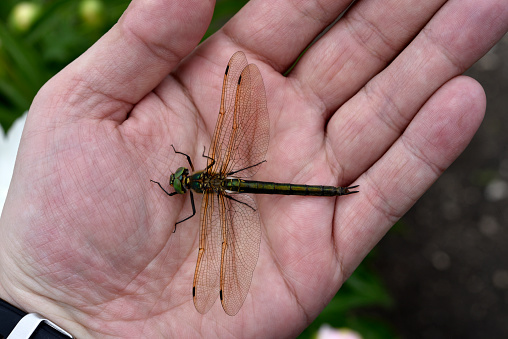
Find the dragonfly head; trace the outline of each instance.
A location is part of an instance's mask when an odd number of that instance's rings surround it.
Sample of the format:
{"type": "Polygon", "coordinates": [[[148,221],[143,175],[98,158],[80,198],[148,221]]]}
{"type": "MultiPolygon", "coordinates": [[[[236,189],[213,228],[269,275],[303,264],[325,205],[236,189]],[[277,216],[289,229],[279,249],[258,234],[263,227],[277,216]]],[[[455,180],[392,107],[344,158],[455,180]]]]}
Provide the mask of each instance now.
{"type": "Polygon", "coordinates": [[[187,179],[189,173],[188,169],[184,167],[179,167],[175,173],[171,174],[170,179],[170,185],[174,187],[175,191],[180,194],[182,194],[186,193],[187,189],[186,179],[187,179]]]}

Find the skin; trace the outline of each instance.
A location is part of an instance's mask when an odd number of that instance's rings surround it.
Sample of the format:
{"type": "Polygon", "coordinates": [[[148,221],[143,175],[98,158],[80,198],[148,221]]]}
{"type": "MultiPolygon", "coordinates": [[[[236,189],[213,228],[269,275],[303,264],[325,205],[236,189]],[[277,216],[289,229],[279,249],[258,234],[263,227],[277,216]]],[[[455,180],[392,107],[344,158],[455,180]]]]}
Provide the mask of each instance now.
{"type": "Polygon", "coordinates": [[[508,31],[508,8],[506,0],[357,1],[344,18],[314,44],[287,77],[282,76],[305,47],[347,6],[347,1],[253,0],[211,38],[196,48],[212,16],[213,1],[134,0],[117,25],[85,53],[41,88],[29,111],[7,200],[0,221],[0,297],[27,312],[39,312],[78,337],[293,337],[306,327],[319,313],[370,250],[467,146],[482,120],[486,104],[484,90],[474,79],[459,75],[483,55],[508,31]],[[270,144],[265,162],[255,177],[260,180],[327,185],[361,185],[359,194],[339,198],[256,196],[261,217],[262,236],[260,253],[249,294],[240,312],[234,318],[225,315],[218,300],[207,315],[198,314],[192,302],[191,289],[197,253],[199,216],[186,221],[172,234],[174,222],[190,215],[189,196],[167,197],[149,178],[166,184],[171,172],[187,164],[184,157],[174,153],[170,145],[190,155],[197,169],[204,169],[203,146],[209,147],[218,112],[223,73],[230,56],[239,49],[245,52],[250,63],[257,63],[265,83],[270,121],[270,144]]]}

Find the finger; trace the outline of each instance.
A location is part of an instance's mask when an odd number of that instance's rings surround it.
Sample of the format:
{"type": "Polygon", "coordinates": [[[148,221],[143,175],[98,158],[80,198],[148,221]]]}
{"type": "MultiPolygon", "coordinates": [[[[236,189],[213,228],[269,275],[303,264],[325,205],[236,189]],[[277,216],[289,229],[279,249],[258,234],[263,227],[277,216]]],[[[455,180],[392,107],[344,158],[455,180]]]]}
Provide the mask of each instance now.
{"type": "Polygon", "coordinates": [[[313,40],[319,34],[343,12],[351,2],[350,0],[295,1],[283,0],[276,1],[257,0],[251,1],[226,24],[208,43],[217,43],[221,44],[225,41],[236,42],[234,48],[228,49],[226,54],[230,54],[239,48],[252,54],[256,54],[258,58],[266,61],[279,72],[285,71],[296,59],[300,54],[313,40]]]}
{"type": "Polygon", "coordinates": [[[446,0],[438,0],[426,1],[412,0],[402,2],[398,0],[379,0],[375,1],[361,1],[350,9],[340,21],[307,51],[295,67],[290,76],[296,80],[304,92],[308,93],[310,100],[316,101],[318,106],[329,114],[342,104],[362,87],[376,74],[380,71],[411,41],[442,5],[446,0]]]}
{"type": "Polygon", "coordinates": [[[85,53],[77,59],[50,81],[39,97],[52,97],[51,93],[65,93],[63,99],[61,94],[58,98],[74,108],[70,111],[68,106],[64,106],[65,111],[79,115],[85,114],[100,118],[116,113],[118,121],[124,119],[132,104],[136,103],[157,85],[176,65],[184,57],[195,47],[203,35],[210,20],[213,8],[211,2],[197,1],[162,1],[137,0],[132,2],[117,24],[85,53]]]}
{"type": "Polygon", "coordinates": [[[327,127],[327,134],[330,148],[333,149],[331,158],[337,161],[334,167],[344,171],[344,181],[352,180],[378,159],[400,135],[414,116],[426,101],[441,85],[465,70],[490,49],[497,40],[501,38],[508,27],[508,8],[500,6],[501,1],[491,1],[487,4],[472,0],[462,0],[447,3],[407,48],[382,72],[366,85],[364,89],[342,106],[332,118],[327,127]]]}
{"type": "Polygon", "coordinates": [[[383,156],[362,176],[355,182],[360,184],[361,192],[353,199],[344,202],[339,206],[341,214],[349,216],[347,221],[338,217],[334,234],[337,245],[337,249],[347,276],[391,227],[419,198],[441,174],[459,155],[470,141],[482,121],[486,105],[485,93],[480,85],[474,80],[463,75],[448,82],[434,94],[415,117],[403,134],[383,156]]]}

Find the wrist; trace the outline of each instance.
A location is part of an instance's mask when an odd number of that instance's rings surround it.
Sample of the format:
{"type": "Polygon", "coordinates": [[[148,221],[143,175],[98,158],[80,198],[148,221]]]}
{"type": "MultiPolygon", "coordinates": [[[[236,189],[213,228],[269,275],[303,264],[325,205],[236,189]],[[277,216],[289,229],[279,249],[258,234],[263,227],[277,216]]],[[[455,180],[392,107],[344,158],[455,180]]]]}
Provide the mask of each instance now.
{"type": "Polygon", "coordinates": [[[7,294],[0,297],[0,338],[5,337],[14,330],[14,326],[17,326],[16,330],[25,329],[25,333],[31,327],[30,333],[42,332],[41,336],[34,335],[33,338],[62,338],[77,337],[81,338],[90,337],[85,328],[79,324],[70,317],[70,313],[66,313],[63,308],[58,307],[56,303],[51,303],[41,297],[37,297],[27,294],[20,298],[7,294]]]}
{"type": "MultiPolygon", "coordinates": [[[[6,255],[12,252],[8,250],[9,244],[0,244],[0,299],[3,299],[0,303],[0,327],[4,331],[9,330],[8,334],[14,327],[9,329],[10,325],[19,323],[23,317],[30,313],[35,313],[55,324],[74,336],[84,337],[88,336],[84,327],[80,326],[66,307],[52,300],[37,293],[30,288],[37,284],[37,279],[31,278],[22,273],[29,271],[29,268],[25,269],[18,267],[16,261],[6,255]]],[[[48,322],[42,322],[36,329],[42,333],[58,333],[49,327],[48,322]]],[[[26,320],[29,319],[37,321],[34,317],[30,316],[20,325],[27,324],[26,320]]],[[[1,333],[0,337],[6,333],[1,333]]]]}
{"type": "Polygon", "coordinates": [[[27,313],[0,299],[0,337],[3,338],[7,337],[22,338],[31,338],[35,339],[54,338],[56,339],[61,338],[65,339],[74,338],[71,334],[52,322],[36,313],[27,313]]]}
{"type": "MultiPolygon", "coordinates": [[[[46,298],[25,292],[19,293],[17,290],[10,294],[2,282],[0,290],[0,338],[5,337],[14,330],[16,325],[16,331],[24,329],[24,333],[36,333],[40,332],[39,335],[34,335],[33,338],[68,338],[70,333],[74,338],[84,330],[66,313],[64,308],[60,307],[55,303],[50,302],[46,298]]],[[[79,335],[80,338],[85,336],[79,335]]]]}

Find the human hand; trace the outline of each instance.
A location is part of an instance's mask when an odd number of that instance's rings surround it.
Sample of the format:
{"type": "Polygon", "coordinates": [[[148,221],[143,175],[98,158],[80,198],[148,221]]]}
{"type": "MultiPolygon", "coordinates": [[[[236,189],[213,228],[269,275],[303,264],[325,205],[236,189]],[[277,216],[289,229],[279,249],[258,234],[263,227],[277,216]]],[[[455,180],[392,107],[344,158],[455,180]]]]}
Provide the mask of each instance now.
{"type": "Polygon", "coordinates": [[[200,2],[146,2],[133,2],[116,27],[42,88],[30,109],[0,227],[0,297],[25,310],[39,312],[78,337],[152,337],[201,336],[290,337],[300,332],[322,309],[374,245],[461,152],[479,126],[486,106],[483,90],[476,81],[459,75],[483,54],[507,31],[508,13],[503,1],[467,1],[357,2],[341,20],[308,50],[287,78],[282,76],[303,50],[348,4],[344,2],[289,4],[258,1],[251,2],[220,31],[194,50],[212,14],[211,5],[200,2]],[[149,179],[163,181],[186,160],[172,151],[171,144],[192,157],[196,169],[204,169],[203,146],[208,147],[217,117],[224,68],[230,56],[239,49],[246,52],[248,60],[259,67],[265,83],[271,130],[267,161],[256,174],[259,180],[327,185],[361,184],[361,192],[348,198],[256,196],[263,226],[260,253],[249,294],[242,308],[234,318],[224,314],[218,301],[205,316],[195,311],[192,301],[191,290],[197,252],[199,217],[191,218],[173,233],[174,223],[190,214],[187,197],[166,197],[149,179]]]}

